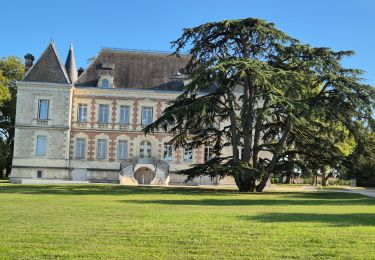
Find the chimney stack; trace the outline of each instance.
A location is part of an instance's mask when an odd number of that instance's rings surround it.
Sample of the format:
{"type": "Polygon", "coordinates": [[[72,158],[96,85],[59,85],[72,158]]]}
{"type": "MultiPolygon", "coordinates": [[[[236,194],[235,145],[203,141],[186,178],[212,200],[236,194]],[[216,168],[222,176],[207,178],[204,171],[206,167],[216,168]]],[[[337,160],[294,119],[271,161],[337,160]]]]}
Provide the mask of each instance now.
{"type": "Polygon", "coordinates": [[[29,53],[28,53],[24,56],[25,60],[25,72],[26,72],[32,67],[33,63],[33,62],[35,59],[33,55],[29,53]]]}
{"type": "Polygon", "coordinates": [[[84,70],[81,66],[78,70],[78,78],[84,71],[84,70]]]}

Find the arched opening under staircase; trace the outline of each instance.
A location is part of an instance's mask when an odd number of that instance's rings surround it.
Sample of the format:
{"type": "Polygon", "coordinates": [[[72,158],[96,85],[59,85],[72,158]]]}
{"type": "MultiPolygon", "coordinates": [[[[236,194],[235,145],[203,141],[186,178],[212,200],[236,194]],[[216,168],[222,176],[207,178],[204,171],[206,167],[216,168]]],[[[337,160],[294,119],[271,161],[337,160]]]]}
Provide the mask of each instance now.
{"type": "Polygon", "coordinates": [[[137,180],[138,184],[151,184],[151,181],[155,178],[155,174],[150,168],[146,167],[140,167],[134,174],[134,178],[137,180]]]}

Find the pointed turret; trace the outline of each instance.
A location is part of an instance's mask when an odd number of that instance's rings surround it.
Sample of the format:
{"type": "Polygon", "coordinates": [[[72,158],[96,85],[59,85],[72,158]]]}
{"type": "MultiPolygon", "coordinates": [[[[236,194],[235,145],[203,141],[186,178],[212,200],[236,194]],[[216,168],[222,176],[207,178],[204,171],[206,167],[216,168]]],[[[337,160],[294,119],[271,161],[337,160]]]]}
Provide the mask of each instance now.
{"type": "Polygon", "coordinates": [[[73,49],[73,45],[71,43],[70,47],[66,61],[65,66],[66,70],[71,81],[73,84],[77,79],[78,75],[77,74],[77,70],[76,66],[74,53],[73,49]]]}

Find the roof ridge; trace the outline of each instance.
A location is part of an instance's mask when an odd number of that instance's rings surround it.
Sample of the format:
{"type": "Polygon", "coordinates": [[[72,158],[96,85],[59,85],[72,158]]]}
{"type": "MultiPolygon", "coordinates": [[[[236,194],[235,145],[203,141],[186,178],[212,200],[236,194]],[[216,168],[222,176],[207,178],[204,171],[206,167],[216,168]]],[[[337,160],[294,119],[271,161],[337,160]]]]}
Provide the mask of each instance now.
{"type": "MultiPolygon", "coordinates": [[[[171,55],[175,52],[171,51],[151,50],[140,49],[126,48],[121,48],[105,47],[101,47],[101,50],[106,51],[122,52],[139,53],[159,54],[167,54],[171,55]]],[[[186,52],[182,52],[181,55],[188,55],[188,53],[186,52]]]]}

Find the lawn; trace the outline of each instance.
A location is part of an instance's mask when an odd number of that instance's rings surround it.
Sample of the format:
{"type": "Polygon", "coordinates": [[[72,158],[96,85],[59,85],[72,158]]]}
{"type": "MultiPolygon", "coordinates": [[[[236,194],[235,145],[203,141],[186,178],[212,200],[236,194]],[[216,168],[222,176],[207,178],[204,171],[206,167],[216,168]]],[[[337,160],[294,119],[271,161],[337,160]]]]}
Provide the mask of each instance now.
{"type": "Polygon", "coordinates": [[[293,259],[375,259],[375,200],[360,195],[332,192],[305,193],[301,192],[284,193],[238,194],[232,190],[216,190],[189,188],[131,187],[111,185],[29,186],[0,183],[0,259],[38,259],[51,258],[122,259],[187,259],[207,258],[216,259],[293,259]]]}

